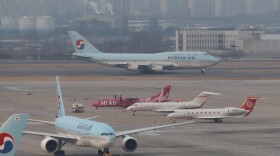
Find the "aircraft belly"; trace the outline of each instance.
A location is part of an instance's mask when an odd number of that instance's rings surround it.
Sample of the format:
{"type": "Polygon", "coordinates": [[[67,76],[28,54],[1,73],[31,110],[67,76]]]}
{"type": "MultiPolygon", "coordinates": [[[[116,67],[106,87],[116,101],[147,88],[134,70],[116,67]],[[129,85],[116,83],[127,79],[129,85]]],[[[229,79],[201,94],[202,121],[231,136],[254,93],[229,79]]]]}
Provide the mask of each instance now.
{"type": "Polygon", "coordinates": [[[212,63],[208,61],[179,61],[181,62],[176,62],[177,66],[175,66],[175,68],[182,69],[197,68],[202,68],[207,67],[212,65],[214,63],[212,63]]]}
{"type": "Polygon", "coordinates": [[[77,145],[80,145],[84,147],[93,147],[99,149],[106,148],[110,148],[114,145],[115,141],[116,140],[105,140],[98,138],[93,139],[85,138],[86,137],[82,138],[77,142],[77,145]]]}

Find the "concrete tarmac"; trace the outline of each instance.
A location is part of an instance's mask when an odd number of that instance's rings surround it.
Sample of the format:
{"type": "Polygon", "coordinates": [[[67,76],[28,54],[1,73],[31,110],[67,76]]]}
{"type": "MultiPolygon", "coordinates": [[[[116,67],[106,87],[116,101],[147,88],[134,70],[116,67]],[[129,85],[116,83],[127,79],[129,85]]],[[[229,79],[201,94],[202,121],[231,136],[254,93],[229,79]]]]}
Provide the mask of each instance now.
{"type": "MultiPolygon", "coordinates": [[[[250,116],[245,118],[225,119],[223,123],[213,123],[213,121],[196,121],[195,123],[133,135],[138,140],[139,148],[133,153],[127,153],[122,151],[121,146],[121,139],[117,140],[114,147],[110,150],[113,155],[159,156],[182,155],[205,156],[265,156],[280,156],[280,147],[279,143],[280,139],[280,107],[279,102],[280,80],[241,80],[199,80],[177,81],[173,80],[127,81],[68,81],[66,76],[61,78],[61,85],[65,107],[66,107],[66,114],[85,118],[95,116],[100,116],[96,120],[111,124],[116,131],[125,130],[172,123],[172,121],[161,114],[150,112],[139,112],[133,117],[131,112],[122,109],[104,108],[96,109],[90,105],[95,100],[105,97],[112,97],[116,94],[125,97],[147,97],[156,93],[167,83],[173,86],[169,97],[173,100],[179,99],[188,101],[191,100],[204,90],[223,93],[222,95],[210,97],[207,102],[205,108],[222,108],[230,106],[237,107],[241,106],[247,96],[260,96],[267,99],[257,101],[255,108],[250,116]],[[84,103],[85,109],[85,113],[71,113],[71,103],[84,103]]],[[[57,105],[55,87],[55,79],[53,76],[51,81],[14,81],[10,80],[0,81],[0,103],[1,109],[8,109],[0,111],[1,122],[4,122],[12,113],[30,113],[31,118],[53,121],[57,112],[57,105]]],[[[40,147],[40,144],[43,138],[36,136],[30,136],[26,135],[22,138],[20,146],[16,154],[18,156],[47,156],[52,154],[45,153],[40,147]]],[[[66,155],[73,156],[82,156],[97,155],[97,149],[76,147],[68,144],[63,148],[66,152],[66,155]]],[[[54,128],[49,125],[29,123],[26,126],[26,130],[40,131],[45,132],[55,132],[54,128]]],[[[178,123],[187,120],[177,120],[178,123]]]]}
{"type": "Polygon", "coordinates": [[[210,68],[206,68],[205,75],[200,75],[200,69],[194,70],[183,70],[165,71],[162,73],[142,74],[138,71],[130,71],[123,69],[113,67],[109,67],[92,63],[82,62],[62,62],[44,63],[40,62],[30,63],[0,63],[0,80],[34,80],[34,78],[39,78],[36,80],[51,80],[53,75],[58,75],[63,76],[69,80],[89,80],[87,81],[96,80],[117,80],[121,81],[126,80],[126,81],[137,80],[141,79],[142,80],[218,80],[216,79],[223,80],[227,79],[234,80],[239,80],[264,79],[268,80],[273,79],[280,79],[280,61],[235,61],[233,62],[222,62],[210,68]]]}

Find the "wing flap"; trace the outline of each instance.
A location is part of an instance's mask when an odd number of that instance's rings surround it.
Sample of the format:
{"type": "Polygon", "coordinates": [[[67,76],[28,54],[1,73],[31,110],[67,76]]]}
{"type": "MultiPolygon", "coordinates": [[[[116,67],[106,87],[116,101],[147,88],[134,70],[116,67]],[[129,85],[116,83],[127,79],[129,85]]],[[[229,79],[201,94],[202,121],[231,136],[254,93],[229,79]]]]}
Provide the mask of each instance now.
{"type": "Polygon", "coordinates": [[[78,140],[78,138],[76,136],[68,135],[57,134],[51,133],[38,132],[30,131],[23,131],[23,135],[33,135],[45,137],[51,137],[59,140],[63,140],[69,142],[79,141],[78,140]]]}
{"type": "Polygon", "coordinates": [[[55,125],[55,122],[51,121],[38,120],[34,119],[28,119],[28,121],[41,123],[53,125],[55,125]]]}
{"type": "Polygon", "coordinates": [[[202,117],[197,117],[195,118],[202,119],[216,119],[229,118],[226,116],[200,116],[202,117]]]}
{"type": "Polygon", "coordinates": [[[136,134],[142,132],[148,131],[155,130],[163,128],[171,127],[185,124],[192,123],[194,122],[192,121],[188,121],[190,122],[186,122],[171,124],[158,126],[150,127],[143,128],[131,130],[118,132],[115,134],[117,138],[118,137],[119,137],[131,134],[136,134]]]}
{"type": "Polygon", "coordinates": [[[158,109],[156,110],[155,111],[155,112],[166,113],[174,113],[175,111],[175,109],[158,109]]]}

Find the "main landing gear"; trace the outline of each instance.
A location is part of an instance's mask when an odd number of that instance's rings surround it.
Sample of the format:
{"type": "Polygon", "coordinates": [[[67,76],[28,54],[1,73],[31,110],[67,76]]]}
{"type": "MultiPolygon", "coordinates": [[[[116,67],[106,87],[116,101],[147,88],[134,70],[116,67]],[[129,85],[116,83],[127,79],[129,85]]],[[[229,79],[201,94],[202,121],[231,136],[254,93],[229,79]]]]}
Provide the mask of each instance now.
{"type": "Polygon", "coordinates": [[[217,123],[222,123],[222,119],[214,119],[214,122],[217,123]]]}
{"type": "Polygon", "coordinates": [[[61,149],[66,143],[66,141],[59,140],[59,143],[57,151],[54,152],[54,156],[65,156],[65,151],[61,150],[61,149]]]}
{"type": "Polygon", "coordinates": [[[98,155],[101,156],[112,156],[109,151],[109,148],[105,148],[103,149],[99,149],[98,151],[98,155]]]}

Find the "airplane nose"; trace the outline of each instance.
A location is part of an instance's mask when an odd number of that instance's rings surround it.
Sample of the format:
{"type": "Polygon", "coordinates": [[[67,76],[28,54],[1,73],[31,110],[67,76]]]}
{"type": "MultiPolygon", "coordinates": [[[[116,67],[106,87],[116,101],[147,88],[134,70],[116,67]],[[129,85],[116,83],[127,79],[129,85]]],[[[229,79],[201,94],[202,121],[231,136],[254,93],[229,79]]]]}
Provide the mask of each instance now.
{"type": "Polygon", "coordinates": [[[170,113],[172,114],[168,114],[167,117],[169,118],[173,118],[174,117],[174,113],[170,113]]]}
{"type": "Polygon", "coordinates": [[[132,110],[132,106],[130,106],[125,109],[127,110],[132,110]]]}
{"type": "Polygon", "coordinates": [[[215,57],[214,58],[214,62],[219,63],[220,61],[220,59],[215,57]]]}

